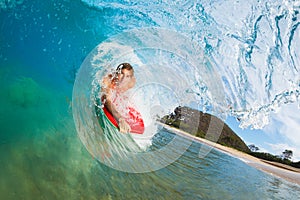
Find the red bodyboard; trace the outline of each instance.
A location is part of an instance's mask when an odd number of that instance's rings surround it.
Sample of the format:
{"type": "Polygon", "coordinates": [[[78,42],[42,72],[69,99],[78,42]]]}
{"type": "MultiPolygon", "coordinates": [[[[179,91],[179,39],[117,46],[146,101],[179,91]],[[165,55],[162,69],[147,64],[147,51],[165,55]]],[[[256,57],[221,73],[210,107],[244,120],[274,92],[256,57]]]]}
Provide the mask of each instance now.
{"type": "MultiPolygon", "coordinates": [[[[139,134],[143,134],[145,129],[143,120],[141,114],[133,108],[132,107],[128,107],[128,116],[126,116],[125,120],[129,125],[131,128],[131,133],[139,134]]],[[[105,106],[104,106],[103,110],[106,116],[109,120],[115,127],[119,128],[117,121],[113,116],[108,110],[105,106]]]]}

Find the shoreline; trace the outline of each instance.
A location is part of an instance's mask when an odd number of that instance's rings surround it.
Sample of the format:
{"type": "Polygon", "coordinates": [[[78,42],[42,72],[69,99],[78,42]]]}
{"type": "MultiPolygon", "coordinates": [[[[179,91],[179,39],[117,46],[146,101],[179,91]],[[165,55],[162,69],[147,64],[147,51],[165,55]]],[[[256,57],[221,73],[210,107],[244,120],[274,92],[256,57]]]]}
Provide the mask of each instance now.
{"type": "Polygon", "coordinates": [[[217,143],[201,138],[194,136],[186,132],[176,128],[170,126],[165,124],[161,124],[163,127],[178,135],[207,145],[220,151],[238,159],[239,159],[250,166],[276,177],[281,178],[288,181],[292,183],[298,184],[300,187],[300,169],[279,163],[269,161],[260,159],[230,147],[227,147],[217,143]]]}

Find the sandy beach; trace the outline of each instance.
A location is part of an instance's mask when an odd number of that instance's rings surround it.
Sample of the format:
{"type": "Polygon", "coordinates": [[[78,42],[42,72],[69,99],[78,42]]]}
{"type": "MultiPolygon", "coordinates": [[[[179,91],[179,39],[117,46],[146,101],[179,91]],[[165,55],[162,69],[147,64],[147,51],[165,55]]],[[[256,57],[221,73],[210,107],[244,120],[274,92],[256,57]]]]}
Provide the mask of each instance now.
{"type": "Polygon", "coordinates": [[[229,155],[237,158],[241,160],[247,164],[271,175],[281,178],[296,184],[300,185],[300,169],[279,163],[272,162],[263,160],[252,156],[243,152],[239,151],[235,149],[218,144],[202,138],[197,137],[178,129],[171,127],[167,125],[163,125],[165,128],[171,131],[176,134],[186,138],[191,139],[195,141],[198,141],[207,145],[223,152],[229,155]]]}

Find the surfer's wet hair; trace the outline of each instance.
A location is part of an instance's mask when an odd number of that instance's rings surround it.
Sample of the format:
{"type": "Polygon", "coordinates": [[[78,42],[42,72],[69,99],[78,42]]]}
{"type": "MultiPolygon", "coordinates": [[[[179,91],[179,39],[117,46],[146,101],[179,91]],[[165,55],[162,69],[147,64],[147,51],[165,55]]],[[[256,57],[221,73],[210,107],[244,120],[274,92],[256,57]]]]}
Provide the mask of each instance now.
{"type": "Polygon", "coordinates": [[[118,66],[116,70],[116,74],[121,74],[123,69],[129,70],[133,70],[133,67],[128,63],[122,63],[119,65],[118,66]]]}

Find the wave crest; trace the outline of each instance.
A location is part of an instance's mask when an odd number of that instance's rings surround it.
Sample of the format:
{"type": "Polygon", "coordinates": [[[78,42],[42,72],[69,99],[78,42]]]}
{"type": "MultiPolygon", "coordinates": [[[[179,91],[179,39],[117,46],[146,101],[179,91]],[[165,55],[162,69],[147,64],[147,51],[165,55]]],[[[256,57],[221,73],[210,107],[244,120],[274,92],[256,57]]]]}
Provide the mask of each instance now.
{"type": "MultiPolygon", "coordinates": [[[[132,27],[157,26],[178,31],[202,47],[206,53],[214,58],[215,64],[222,78],[227,105],[226,114],[238,117],[243,127],[261,128],[268,124],[270,112],[275,112],[283,104],[299,101],[297,93],[299,87],[300,45],[296,45],[300,43],[299,15],[300,7],[299,2],[287,0],[283,1],[235,1],[211,1],[204,3],[197,1],[165,1],[153,2],[135,1],[135,3],[125,1],[107,2],[109,1],[82,0],[88,5],[100,9],[110,9],[110,15],[106,17],[107,23],[118,31],[123,31],[132,27]],[[224,14],[224,10],[229,11],[224,14]]],[[[219,104],[212,99],[211,104],[219,104]]]]}

